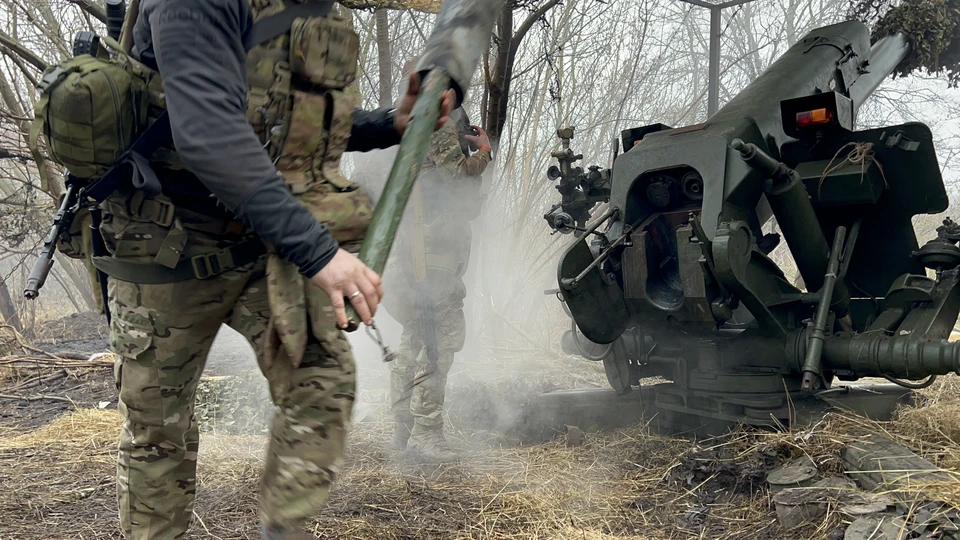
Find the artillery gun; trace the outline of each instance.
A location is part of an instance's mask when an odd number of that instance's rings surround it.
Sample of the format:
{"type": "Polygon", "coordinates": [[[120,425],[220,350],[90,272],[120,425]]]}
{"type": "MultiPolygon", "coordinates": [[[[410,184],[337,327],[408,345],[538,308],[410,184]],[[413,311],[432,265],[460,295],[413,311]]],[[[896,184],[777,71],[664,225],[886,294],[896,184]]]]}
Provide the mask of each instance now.
{"type": "Polygon", "coordinates": [[[947,341],[959,312],[960,226],[947,219],[936,237],[920,247],[911,220],[914,215],[942,213],[949,206],[929,127],[915,122],[858,131],[854,128],[859,107],[910,51],[903,35],[888,36],[871,45],[867,26],[854,20],[812,30],[705,123],[675,129],[659,124],[622,131],[622,148],[609,169],[591,168],[589,174],[572,164],[582,157],[570,150],[573,128],[558,130],[563,146],[547,176],[556,181],[563,200],[544,216],[553,229],[578,236],[559,261],[557,291],[574,325],[561,339],[564,350],[603,363],[610,385],[621,395],[631,392],[647,377],[669,380],[646,390],[659,417],[676,429],[711,429],[737,422],[759,425],[791,424],[832,404],[870,414],[888,410],[911,389],[930,384],[937,375],[960,371],[960,344],[947,341]],[[784,240],[806,289],[795,286],[770,255],[784,240]],[[889,380],[869,387],[841,384],[865,377],[889,380]],[[587,226],[596,203],[607,203],[602,215],[587,226]],[[779,233],[763,232],[775,220],[779,233]]]}

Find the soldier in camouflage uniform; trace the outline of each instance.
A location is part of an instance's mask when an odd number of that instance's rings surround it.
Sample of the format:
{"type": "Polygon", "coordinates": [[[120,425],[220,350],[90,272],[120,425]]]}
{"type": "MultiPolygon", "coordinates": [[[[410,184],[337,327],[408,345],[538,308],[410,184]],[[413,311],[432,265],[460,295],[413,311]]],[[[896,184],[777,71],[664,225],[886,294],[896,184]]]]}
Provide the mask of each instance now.
{"type": "MultiPolygon", "coordinates": [[[[194,412],[195,393],[211,345],[222,322],[231,325],[251,342],[278,409],[272,427],[260,497],[263,539],[307,538],[299,526],[320,509],[341,466],[355,390],[355,368],[350,346],[339,328],[347,324],[343,301],[348,297],[365,323],[369,322],[383,294],[379,276],[352,255],[361,242],[371,215],[369,200],[338,172],[341,153],[387,147],[399,142],[418,92],[419,78],[411,75],[408,90],[394,110],[355,111],[346,89],[356,76],[358,40],[350,25],[338,17],[302,13],[278,36],[246,48],[254,22],[285,10],[280,0],[142,0],[133,28],[133,56],[162,77],[162,92],[151,92],[152,116],[163,106],[168,112],[175,147],[156,152],[142,173],[155,172],[163,191],[157,196],[127,185],[105,201],[101,231],[111,256],[95,258],[95,265],[110,276],[111,347],[120,356],[115,368],[123,423],[118,458],[118,493],[122,530],[127,539],[168,540],[182,538],[192,520],[199,435],[194,412]]],[[[440,128],[452,108],[453,92],[442,97],[440,128]]]]}
{"type": "MultiPolygon", "coordinates": [[[[456,109],[446,124],[434,134],[416,186],[407,207],[394,250],[396,263],[389,276],[391,297],[385,307],[403,326],[398,359],[391,364],[391,393],[395,423],[394,435],[389,445],[391,451],[407,450],[427,460],[444,462],[457,460],[444,439],[442,413],[447,375],[457,352],[463,348],[466,332],[463,306],[466,290],[462,279],[468,263],[471,244],[470,221],[478,216],[480,210],[481,176],[491,159],[490,143],[482,128],[470,126],[462,109],[456,109]],[[433,332],[436,338],[437,351],[435,359],[428,354],[423,340],[421,304],[428,303],[427,313],[432,312],[433,332]],[[474,144],[479,149],[471,156],[460,137],[474,144]],[[471,127],[477,131],[475,135],[461,133],[471,127]]],[[[413,69],[415,59],[408,62],[405,70],[413,69]]]]}

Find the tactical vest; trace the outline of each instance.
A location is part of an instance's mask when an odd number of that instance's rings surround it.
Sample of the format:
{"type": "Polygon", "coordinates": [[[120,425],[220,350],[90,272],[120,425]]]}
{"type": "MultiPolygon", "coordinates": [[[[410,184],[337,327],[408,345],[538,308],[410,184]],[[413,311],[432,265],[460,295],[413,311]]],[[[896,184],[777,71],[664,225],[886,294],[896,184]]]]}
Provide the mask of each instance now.
{"type": "MultiPolygon", "coordinates": [[[[283,0],[251,0],[256,35],[258,21],[277,20],[286,9],[290,22],[287,31],[250,48],[247,58],[248,80],[248,120],[295,195],[347,250],[357,252],[372,215],[370,201],[358,186],[341,175],[339,165],[352,129],[354,100],[346,91],[356,78],[359,40],[348,21],[333,12],[324,17],[312,16],[307,4],[284,5],[283,0]]],[[[166,109],[160,74],[120,51],[114,57],[81,55],[53,67],[44,74],[32,137],[43,131],[51,158],[80,178],[95,178],[104,174],[129,147],[136,135],[148,131],[166,109]],[[91,106],[76,106],[86,100],[91,106]]],[[[101,206],[109,213],[125,212],[168,228],[170,236],[155,240],[174,249],[162,250],[155,263],[170,270],[170,276],[151,271],[150,282],[209,277],[245,263],[239,259],[257,256],[257,248],[212,254],[204,260],[178,261],[186,236],[182,231],[198,221],[195,215],[181,223],[180,216],[190,212],[178,208],[164,195],[152,197],[127,190],[107,199],[101,206]]],[[[184,169],[173,147],[162,147],[149,154],[149,169],[166,178],[165,172],[184,169]]],[[[79,235],[60,243],[67,256],[90,257],[79,235]]],[[[126,280],[123,267],[96,265],[109,274],[126,280]]],[[[125,270],[136,273],[142,283],[145,274],[139,269],[125,270]]],[[[120,49],[114,41],[102,38],[111,48],[120,49]]]]}
{"type": "MultiPolygon", "coordinates": [[[[294,193],[348,250],[357,252],[372,215],[369,200],[355,184],[340,173],[340,163],[351,133],[355,100],[346,90],[355,81],[358,66],[359,38],[348,21],[332,11],[327,17],[296,17],[288,32],[250,49],[247,56],[248,96],[247,117],[268,153],[294,193]]],[[[260,21],[279,14],[286,7],[281,0],[251,0],[255,26],[260,21]]],[[[183,167],[172,149],[162,149],[153,156],[154,167],[175,169],[183,167]]],[[[151,92],[151,102],[157,112],[163,110],[162,96],[151,92]]]]}

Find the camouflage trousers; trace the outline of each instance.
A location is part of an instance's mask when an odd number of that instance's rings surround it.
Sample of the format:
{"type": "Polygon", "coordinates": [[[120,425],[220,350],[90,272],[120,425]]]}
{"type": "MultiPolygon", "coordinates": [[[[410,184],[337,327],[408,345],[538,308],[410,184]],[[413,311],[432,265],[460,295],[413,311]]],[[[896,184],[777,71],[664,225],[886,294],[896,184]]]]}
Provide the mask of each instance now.
{"type": "Polygon", "coordinates": [[[466,329],[463,305],[465,290],[462,279],[442,271],[434,271],[428,277],[431,287],[429,299],[433,309],[434,327],[438,351],[437,359],[430,359],[424,349],[418,300],[410,283],[406,284],[405,290],[397,295],[400,299],[391,315],[404,326],[397,358],[391,365],[391,399],[394,415],[399,419],[408,418],[412,414],[415,422],[426,427],[440,426],[443,422],[442,415],[447,377],[454,360],[454,355],[462,349],[465,339],[466,329]]]}
{"type": "MultiPolygon", "coordinates": [[[[254,349],[277,409],[272,425],[260,495],[260,520],[272,526],[294,527],[316,514],[328,497],[331,483],[340,471],[355,392],[355,364],[348,341],[331,320],[331,332],[319,337],[310,334],[304,359],[296,368],[289,362],[264,362],[263,348],[270,312],[267,293],[266,256],[257,262],[207,279],[165,284],[139,284],[110,279],[108,296],[112,315],[110,344],[119,357],[115,371],[120,396],[119,409],[124,418],[119,447],[117,482],[120,518],[124,536],[137,540],[165,540],[182,538],[190,523],[195,499],[199,432],[194,413],[196,391],[210,347],[222,323],[226,323],[246,337],[254,349]]],[[[151,227],[138,222],[120,227],[104,221],[105,236],[142,238],[151,227]]],[[[200,245],[213,239],[201,237],[200,245]]]]}

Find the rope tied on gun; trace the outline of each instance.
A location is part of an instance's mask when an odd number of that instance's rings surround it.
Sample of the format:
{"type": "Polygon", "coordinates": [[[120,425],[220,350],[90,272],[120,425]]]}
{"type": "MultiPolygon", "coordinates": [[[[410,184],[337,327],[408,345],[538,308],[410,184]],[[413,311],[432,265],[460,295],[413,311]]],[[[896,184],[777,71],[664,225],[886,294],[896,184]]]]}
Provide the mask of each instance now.
{"type": "Polygon", "coordinates": [[[818,197],[820,197],[823,184],[828,176],[848,163],[861,166],[861,184],[866,174],[866,168],[869,163],[874,163],[877,167],[884,182],[885,187],[889,187],[882,165],[876,158],[873,148],[875,144],[867,142],[849,142],[842,146],[834,155],[824,170],[818,183],[818,197]],[[837,163],[837,159],[846,148],[851,148],[844,158],[837,163]]]}

